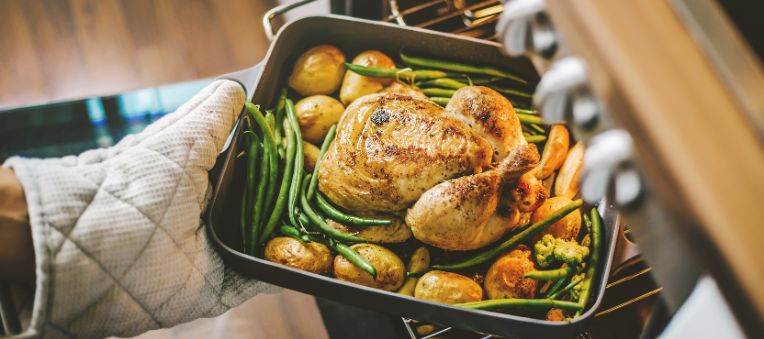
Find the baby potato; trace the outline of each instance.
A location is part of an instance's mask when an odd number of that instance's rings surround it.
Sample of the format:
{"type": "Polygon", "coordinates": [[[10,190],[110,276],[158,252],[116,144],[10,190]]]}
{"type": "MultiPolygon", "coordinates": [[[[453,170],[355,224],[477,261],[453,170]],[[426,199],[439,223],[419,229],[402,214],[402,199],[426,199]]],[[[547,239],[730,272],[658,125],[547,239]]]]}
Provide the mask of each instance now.
{"type": "Polygon", "coordinates": [[[346,59],[343,53],[337,47],[330,45],[320,45],[312,48],[305,52],[298,58],[288,79],[288,86],[303,96],[308,96],[318,94],[330,94],[335,92],[340,86],[345,70],[344,63],[346,59]]]}
{"type": "Polygon", "coordinates": [[[305,170],[310,172],[313,171],[316,162],[320,154],[320,149],[313,144],[305,141],[303,141],[303,145],[304,161],[305,170]]]}
{"type": "Polygon", "coordinates": [[[323,274],[328,273],[332,265],[332,255],[330,250],[326,245],[316,242],[303,243],[296,239],[289,237],[276,237],[269,241],[266,245],[264,252],[264,259],[295,268],[319,274],[323,274]]]}
{"type": "Polygon", "coordinates": [[[325,95],[314,95],[302,99],[295,104],[296,115],[297,115],[303,139],[315,144],[316,145],[321,145],[328,131],[332,125],[337,123],[344,112],[345,108],[340,102],[333,98],[325,95]]]}
{"type": "Polygon", "coordinates": [[[423,275],[418,281],[414,292],[414,296],[420,299],[439,302],[449,304],[454,304],[478,301],[482,300],[483,291],[480,285],[468,277],[456,273],[434,270],[423,275]]]}
{"type": "Polygon", "coordinates": [[[335,256],[334,261],[334,277],[338,279],[362,285],[389,291],[395,291],[403,284],[405,276],[405,269],[404,264],[400,258],[394,253],[386,248],[375,244],[362,243],[351,246],[351,248],[361,255],[376,269],[377,275],[375,279],[368,273],[355,266],[355,265],[342,255],[335,256]]]}
{"type": "MultiPolygon", "coordinates": [[[[340,99],[344,105],[348,105],[361,96],[379,92],[386,85],[390,84],[395,79],[369,77],[363,76],[353,72],[346,72],[342,84],[340,91],[340,99]]],[[[368,50],[360,53],[353,59],[352,63],[357,65],[386,68],[395,68],[395,64],[393,60],[383,53],[377,50],[368,50]]]]}
{"type": "MultiPolygon", "coordinates": [[[[552,234],[554,237],[568,240],[576,238],[580,230],[581,224],[581,214],[579,210],[575,210],[537,234],[533,239],[533,244],[546,234],[552,234]]],[[[572,203],[572,199],[565,197],[557,196],[545,200],[547,201],[532,214],[531,223],[535,223],[547,217],[554,212],[568,204],[572,203]]]]}
{"type": "Polygon", "coordinates": [[[489,299],[518,298],[534,298],[538,285],[538,281],[528,278],[524,278],[524,274],[536,269],[535,264],[532,258],[531,250],[527,246],[521,245],[513,250],[501,256],[492,264],[487,273],[485,278],[484,285],[486,293],[489,299]]]}

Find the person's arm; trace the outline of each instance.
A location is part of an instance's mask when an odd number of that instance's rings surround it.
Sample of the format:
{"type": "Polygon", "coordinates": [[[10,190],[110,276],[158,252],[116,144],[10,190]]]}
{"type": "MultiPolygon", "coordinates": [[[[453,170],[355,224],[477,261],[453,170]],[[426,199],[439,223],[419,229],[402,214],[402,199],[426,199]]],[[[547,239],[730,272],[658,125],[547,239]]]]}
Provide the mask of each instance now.
{"type": "Polygon", "coordinates": [[[0,166],[0,281],[21,282],[30,282],[34,280],[34,254],[31,234],[24,192],[12,169],[0,166]]]}

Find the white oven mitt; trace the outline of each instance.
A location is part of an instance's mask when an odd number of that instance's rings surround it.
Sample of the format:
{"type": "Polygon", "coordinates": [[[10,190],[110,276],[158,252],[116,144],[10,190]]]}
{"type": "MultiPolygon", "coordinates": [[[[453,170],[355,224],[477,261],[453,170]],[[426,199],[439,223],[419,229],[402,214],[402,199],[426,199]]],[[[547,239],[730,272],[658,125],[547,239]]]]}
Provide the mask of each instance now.
{"type": "Polygon", "coordinates": [[[261,292],[274,289],[271,285],[243,278],[225,267],[200,226],[202,213],[211,191],[208,175],[245,101],[244,90],[234,81],[219,80],[209,85],[175,112],[162,118],[138,134],[129,136],[110,149],[99,149],[57,159],[11,158],[4,164],[13,168],[26,193],[36,256],[36,290],[30,326],[23,336],[50,338],[99,338],[109,336],[133,336],[148,330],[171,326],[198,318],[215,316],[261,292]]]}

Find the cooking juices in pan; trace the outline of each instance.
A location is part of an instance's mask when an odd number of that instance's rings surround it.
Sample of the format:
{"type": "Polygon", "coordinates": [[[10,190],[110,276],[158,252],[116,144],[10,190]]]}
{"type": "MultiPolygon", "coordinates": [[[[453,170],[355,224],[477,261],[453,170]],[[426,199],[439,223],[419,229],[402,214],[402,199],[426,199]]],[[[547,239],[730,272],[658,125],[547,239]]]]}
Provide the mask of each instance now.
{"type": "Polygon", "coordinates": [[[590,306],[604,248],[602,220],[597,210],[577,199],[584,145],[572,141],[566,126],[547,124],[530,106],[531,90],[526,79],[504,69],[402,52],[392,56],[371,48],[349,56],[334,45],[324,44],[305,50],[294,63],[277,101],[270,107],[249,103],[241,121],[241,152],[238,157],[244,178],[239,215],[239,251],[287,266],[357,284],[460,307],[510,313],[554,321],[577,318],[590,306]]]}

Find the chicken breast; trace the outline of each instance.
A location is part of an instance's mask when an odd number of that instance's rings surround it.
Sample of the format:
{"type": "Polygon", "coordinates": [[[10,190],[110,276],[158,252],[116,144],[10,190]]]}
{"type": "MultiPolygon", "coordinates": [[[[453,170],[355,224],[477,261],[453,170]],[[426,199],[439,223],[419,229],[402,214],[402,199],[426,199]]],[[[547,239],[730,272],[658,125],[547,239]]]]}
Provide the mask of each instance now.
{"type": "Polygon", "coordinates": [[[442,182],[424,193],[418,201],[407,212],[405,220],[411,228],[414,237],[425,243],[447,250],[469,250],[479,248],[497,240],[514,226],[512,211],[502,208],[497,214],[497,207],[503,184],[514,180],[535,166],[539,160],[539,155],[535,145],[523,145],[518,147],[494,169],[481,173],[462,177],[442,182]]]}
{"type": "Polygon", "coordinates": [[[499,161],[508,155],[517,146],[527,144],[522,134],[522,129],[518,118],[510,101],[501,94],[490,88],[482,86],[466,86],[455,92],[445,109],[444,114],[461,120],[469,126],[490,143],[494,151],[494,161],[499,161]]]}
{"type": "Polygon", "coordinates": [[[319,188],[332,202],[348,210],[356,212],[370,211],[387,212],[398,212],[412,205],[427,190],[447,179],[480,172],[492,162],[492,149],[489,143],[458,119],[443,115],[442,109],[432,102],[394,93],[368,95],[357,99],[347,108],[339,122],[336,139],[328,149],[319,172],[319,188]]]}

